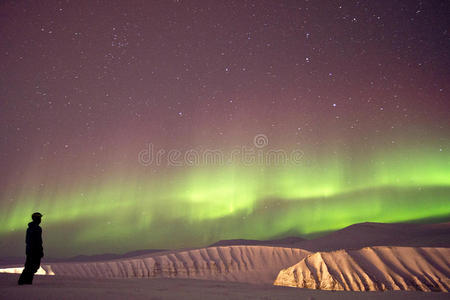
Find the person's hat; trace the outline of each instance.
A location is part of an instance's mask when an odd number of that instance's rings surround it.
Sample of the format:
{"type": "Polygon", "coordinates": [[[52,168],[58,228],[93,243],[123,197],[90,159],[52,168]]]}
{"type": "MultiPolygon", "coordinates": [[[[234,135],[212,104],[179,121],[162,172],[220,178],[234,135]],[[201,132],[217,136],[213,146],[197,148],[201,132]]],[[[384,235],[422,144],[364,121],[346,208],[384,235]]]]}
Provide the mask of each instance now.
{"type": "Polygon", "coordinates": [[[33,218],[31,219],[40,218],[44,215],[40,214],[42,213],[37,212],[33,213],[31,217],[33,218]]]}

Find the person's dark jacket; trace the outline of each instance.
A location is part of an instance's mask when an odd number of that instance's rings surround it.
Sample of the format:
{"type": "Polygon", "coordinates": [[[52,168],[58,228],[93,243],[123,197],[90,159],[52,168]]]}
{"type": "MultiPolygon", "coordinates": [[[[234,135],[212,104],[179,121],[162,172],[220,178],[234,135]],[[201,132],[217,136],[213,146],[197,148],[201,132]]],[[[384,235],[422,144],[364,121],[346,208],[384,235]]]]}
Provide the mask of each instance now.
{"type": "Polygon", "coordinates": [[[36,223],[35,222],[31,222],[28,224],[28,228],[26,232],[26,255],[43,257],[42,236],[42,230],[40,226],[36,223]]]}

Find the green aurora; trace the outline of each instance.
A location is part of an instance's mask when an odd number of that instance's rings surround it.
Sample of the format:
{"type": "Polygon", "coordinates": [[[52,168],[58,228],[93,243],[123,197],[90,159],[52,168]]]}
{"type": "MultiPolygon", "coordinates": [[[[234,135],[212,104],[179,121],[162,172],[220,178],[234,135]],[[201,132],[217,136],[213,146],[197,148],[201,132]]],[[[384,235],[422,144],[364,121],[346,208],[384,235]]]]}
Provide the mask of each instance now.
{"type": "Polygon", "coordinates": [[[295,236],[310,238],[360,222],[450,222],[450,67],[448,1],[113,1],[49,1],[0,1],[0,212],[0,260],[8,256],[24,257],[26,225],[34,211],[44,213],[42,223],[45,259],[87,254],[121,253],[143,249],[166,249],[203,247],[223,239],[271,239],[295,236]],[[167,164],[167,156],[172,149],[182,152],[214,150],[225,154],[224,160],[177,166],[167,164]],[[244,147],[266,153],[299,151],[299,161],[254,160],[250,162],[232,155],[244,147]],[[148,145],[154,145],[156,153],[164,153],[162,164],[138,159],[148,145]]]}
{"type": "Polygon", "coordinates": [[[312,159],[306,156],[299,165],[288,164],[280,166],[245,166],[234,164],[226,166],[183,168],[174,173],[161,176],[151,176],[143,174],[99,182],[67,185],[34,190],[23,187],[17,195],[12,192],[5,197],[18,197],[13,206],[6,201],[1,201],[0,235],[3,241],[1,251],[3,255],[12,255],[22,247],[23,231],[30,212],[38,210],[44,213],[45,242],[50,256],[100,253],[105,252],[122,252],[146,248],[171,248],[203,246],[221,239],[240,238],[266,239],[294,234],[305,235],[337,229],[359,222],[401,222],[432,218],[447,218],[450,214],[450,156],[434,149],[410,150],[403,149],[386,155],[373,155],[369,157],[329,159],[312,159]]]}

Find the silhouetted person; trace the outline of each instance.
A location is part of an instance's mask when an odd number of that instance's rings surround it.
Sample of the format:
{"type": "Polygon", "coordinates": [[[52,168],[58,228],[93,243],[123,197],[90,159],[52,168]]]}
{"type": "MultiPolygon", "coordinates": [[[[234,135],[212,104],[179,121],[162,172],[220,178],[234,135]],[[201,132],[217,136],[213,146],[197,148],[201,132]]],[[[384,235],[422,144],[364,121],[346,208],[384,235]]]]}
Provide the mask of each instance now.
{"type": "Polygon", "coordinates": [[[40,267],[40,261],[43,256],[42,237],[42,230],[40,226],[42,214],[36,212],[31,215],[33,221],[28,224],[28,228],[26,232],[26,260],[25,264],[24,269],[19,279],[18,283],[19,285],[28,284],[32,284],[33,279],[34,275],[40,267]]]}

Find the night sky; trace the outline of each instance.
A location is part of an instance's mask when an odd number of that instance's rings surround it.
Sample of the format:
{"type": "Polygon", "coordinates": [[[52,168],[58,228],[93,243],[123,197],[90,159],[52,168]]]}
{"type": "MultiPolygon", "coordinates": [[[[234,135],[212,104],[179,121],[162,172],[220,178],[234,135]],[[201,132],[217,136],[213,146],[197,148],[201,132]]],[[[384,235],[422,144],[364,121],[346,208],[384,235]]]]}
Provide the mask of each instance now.
{"type": "Polygon", "coordinates": [[[171,248],[204,246],[221,239],[238,238],[266,239],[291,235],[309,235],[367,221],[382,222],[423,221],[449,219],[450,211],[450,74],[450,1],[242,1],[67,1],[1,1],[0,11],[0,255],[19,255],[23,252],[26,225],[34,211],[43,212],[44,248],[48,256],[119,252],[152,248],[171,248]],[[186,160],[186,153],[203,155],[207,151],[222,154],[225,160],[186,160]],[[261,160],[269,151],[296,155],[296,161],[261,160]],[[242,159],[243,148],[253,152],[254,160],[242,159]],[[161,153],[160,161],[150,159],[150,148],[161,153]],[[237,148],[239,156],[229,159],[237,148]],[[169,158],[168,152],[181,154],[169,158]]]}

